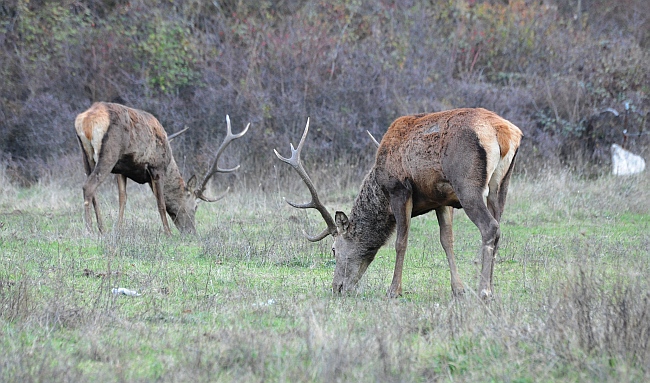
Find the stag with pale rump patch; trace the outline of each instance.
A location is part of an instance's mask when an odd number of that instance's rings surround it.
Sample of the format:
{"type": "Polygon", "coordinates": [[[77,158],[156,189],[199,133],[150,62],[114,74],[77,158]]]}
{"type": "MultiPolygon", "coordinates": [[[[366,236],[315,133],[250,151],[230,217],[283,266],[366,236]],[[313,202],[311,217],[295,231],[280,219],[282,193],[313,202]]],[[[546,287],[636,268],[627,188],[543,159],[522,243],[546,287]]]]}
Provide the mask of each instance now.
{"type": "Polygon", "coordinates": [[[99,231],[104,234],[105,230],[96,196],[97,187],[112,173],[116,175],[119,197],[119,209],[117,227],[121,228],[126,202],[126,184],[127,178],[141,184],[148,183],[154,194],[165,234],[172,235],[167,218],[168,213],[179,231],[184,234],[192,234],[196,233],[195,214],[199,200],[214,202],[222,198],[225,194],[213,199],[204,196],[205,188],[210,178],[216,173],[228,173],[237,170],[239,166],[227,170],[218,166],[219,158],[230,142],[243,136],[251,125],[249,123],[242,132],[235,135],[231,131],[230,119],[226,115],[227,135],[217,150],[209,170],[198,187],[196,177],[192,176],[186,184],[174,159],[169,141],[180,132],[168,137],[163,127],[155,117],[147,112],[113,103],[97,102],[76,117],[75,127],[83,158],[84,167],[87,178],[83,186],[85,224],[88,231],[92,233],[91,203],[94,208],[99,231]]]}
{"type": "Polygon", "coordinates": [[[328,227],[317,236],[307,236],[310,241],[319,241],[330,235],[335,239],[332,248],[336,261],[332,289],[335,294],[352,290],[365,272],[378,251],[396,230],[396,259],[392,282],[386,294],[390,297],[399,297],[402,291],[402,274],[411,218],[432,211],[436,212],[440,230],[440,241],[447,257],[450,269],[453,296],[464,295],[465,289],[459,276],[454,256],[452,222],[454,208],[463,208],[470,219],[479,229],[482,239],[479,255],[482,264],[478,291],[481,298],[490,299],[493,293],[493,268],[500,235],[500,221],[516,156],[523,134],[519,128],[491,111],[475,107],[475,109],[456,109],[442,112],[399,117],[393,122],[379,144],[374,165],[364,179],[359,193],[354,202],[350,215],[337,211],[334,219],[319,199],[314,185],[302,164],[300,157],[309,128],[309,119],[297,149],[291,145],[291,158],[285,158],[275,151],[278,158],[292,166],[306,184],[311,194],[311,201],[303,204],[288,203],[297,208],[313,208],[318,209],[328,227]]]}

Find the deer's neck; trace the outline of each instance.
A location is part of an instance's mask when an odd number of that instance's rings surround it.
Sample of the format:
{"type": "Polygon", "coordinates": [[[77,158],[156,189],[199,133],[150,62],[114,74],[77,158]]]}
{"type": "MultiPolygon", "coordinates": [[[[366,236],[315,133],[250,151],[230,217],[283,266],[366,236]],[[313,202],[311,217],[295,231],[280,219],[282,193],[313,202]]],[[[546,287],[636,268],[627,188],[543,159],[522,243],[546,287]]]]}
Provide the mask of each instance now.
{"type": "Polygon", "coordinates": [[[388,239],[395,229],[395,220],[390,211],[390,206],[388,198],[386,194],[376,180],[376,174],[374,169],[365,177],[360,191],[355,201],[350,214],[350,221],[354,236],[369,249],[381,247],[388,239]]]}

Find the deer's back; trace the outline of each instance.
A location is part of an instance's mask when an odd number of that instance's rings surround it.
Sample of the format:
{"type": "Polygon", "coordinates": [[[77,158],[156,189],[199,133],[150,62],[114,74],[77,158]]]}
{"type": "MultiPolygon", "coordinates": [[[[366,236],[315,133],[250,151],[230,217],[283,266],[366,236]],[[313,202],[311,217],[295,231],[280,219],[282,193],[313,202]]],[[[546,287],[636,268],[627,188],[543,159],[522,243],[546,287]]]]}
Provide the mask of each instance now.
{"type": "Polygon", "coordinates": [[[457,199],[449,181],[455,177],[474,177],[476,183],[486,185],[491,175],[504,167],[507,169],[519,145],[522,135],[521,131],[513,124],[492,112],[480,108],[472,109],[456,109],[435,113],[406,116],[396,119],[383,137],[376,158],[375,168],[383,174],[385,180],[397,180],[402,183],[410,183],[414,189],[414,193],[434,208],[437,204],[448,205],[457,205],[457,199]]]}
{"type": "Polygon", "coordinates": [[[79,114],[75,121],[75,128],[83,149],[91,162],[91,169],[104,156],[116,162],[113,172],[125,174],[126,169],[139,175],[146,166],[164,168],[171,161],[171,151],[164,128],[154,116],[146,112],[118,104],[99,102],[93,104],[89,109],[79,114]]]}

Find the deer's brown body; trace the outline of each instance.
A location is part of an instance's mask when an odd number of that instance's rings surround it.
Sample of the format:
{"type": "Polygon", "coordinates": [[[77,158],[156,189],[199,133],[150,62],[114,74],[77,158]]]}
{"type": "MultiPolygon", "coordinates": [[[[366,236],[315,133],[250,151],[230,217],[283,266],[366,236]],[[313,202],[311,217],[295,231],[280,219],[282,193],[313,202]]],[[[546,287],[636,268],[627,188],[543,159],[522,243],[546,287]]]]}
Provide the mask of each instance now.
{"type": "MultiPolygon", "coordinates": [[[[165,213],[168,213],[181,233],[195,233],[195,213],[197,205],[197,198],[207,200],[202,194],[206,183],[211,174],[207,175],[200,189],[192,190],[197,181],[193,176],[186,186],[175,161],[165,130],[156,118],[147,112],[112,103],[99,102],[93,104],[89,109],[78,115],[75,121],[75,128],[82,151],[85,171],[88,177],[83,187],[84,201],[84,214],[87,230],[92,231],[90,204],[94,206],[99,229],[102,233],[104,229],[96,197],[96,188],[112,173],[117,175],[119,195],[119,205],[118,226],[122,223],[126,199],[126,178],[141,184],[149,184],[156,198],[159,211],[165,232],[171,234],[165,213]]],[[[221,152],[230,140],[241,137],[246,131],[236,136],[230,135],[230,124],[228,119],[228,135],[218,152],[213,165],[214,168],[221,152]]],[[[235,169],[217,169],[223,171],[231,171],[235,169]]]]}
{"type": "MultiPolygon", "coordinates": [[[[492,112],[479,108],[475,109],[458,109],[436,113],[400,117],[392,123],[379,145],[374,166],[365,178],[349,217],[342,212],[337,212],[333,221],[325,209],[319,209],[328,224],[328,229],[322,235],[311,239],[319,240],[330,234],[334,237],[333,249],[336,259],[333,287],[334,292],[348,291],[354,287],[374,258],[378,250],[396,229],[396,259],[394,275],[387,295],[394,297],[400,295],[403,264],[411,218],[435,210],[440,226],[440,239],[447,256],[451,272],[452,291],[456,296],[464,293],[464,286],[458,276],[453,251],[452,208],[463,208],[468,216],[481,232],[482,242],[480,252],[482,267],[479,288],[480,295],[485,298],[492,296],[492,273],[495,253],[500,235],[499,221],[504,207],[509,181],[522,134],[516,126],[492,112]]],[[[294,207],[312,207],[320,203],[315,202],[294,207]]],[[[306,174],[302,178],[308,182],[306,174]]]]}

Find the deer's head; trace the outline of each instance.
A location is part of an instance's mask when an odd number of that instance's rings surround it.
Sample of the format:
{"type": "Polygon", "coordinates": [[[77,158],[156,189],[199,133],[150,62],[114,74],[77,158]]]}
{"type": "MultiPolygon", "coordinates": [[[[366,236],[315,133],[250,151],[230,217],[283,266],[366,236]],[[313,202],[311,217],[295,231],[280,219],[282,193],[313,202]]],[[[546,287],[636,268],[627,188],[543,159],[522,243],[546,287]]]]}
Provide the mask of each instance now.
{"type": "Polygon", "coordinates": [[[336,263],[332,285],[332,291],[335,293],[341,293],[349,291],[353,289],[361,278],[378,251],[378,247],[370,247],[358,236],[354,234],[354,224],[350,223],[345,213],[338,211],[335,216],[335,221],[337,230],[337,234],[333,235],[334,241],[332,248],[336,263]]]}
{"type": "Polygon", "coordinates": [[[219,159],[226,147],[234,140],[243,136],[250,127],[250,122],[243,131],[237,134],[232,134],[229,116],[226,116],[227,130],[227,134],[217,151],[208,171],[199,186],[198,180],[194,175],[189,179],[186,185],[181,182],[167,187],[168,188],[165,192],[167,211],[176,226],[181,233],[188,234],[193,234],[196,232],[195,223],[195,216],[198,205],[201,201],[210,202],[215,202],[223,198],[227,194],[228,189],[216,198],[208,198],[204,193],[209,180],[215,173],[229,173],[237,170],[239,165],[233,168],[222,168],[218,166],[219,159]]]}
{"type": "Polygon", "coordinates": [[[289,159],[282,156],[275,150],[276,156],[282,161],[289,164],[295,169],[309,189],[312,198],[310,202],[299,204],[287,201],[293,207],[302,209],[313,208],[319,211],[327,225],[326,229],[316,236],[305,235],[308,240],[314,242],[319,241],[331,235],[333,239],[332,252],[336,261],[332,289],[335,294],[352,290],[364,273],[378,251],[378,247],[370,247],[359,236],[355,235],[355,224],[349,220],[345,213],[337,211],[334,220],[328,210],[320,201],[312,181],[302,165],[300,156],[309,128],[309,118],[302,137],[297,149],[291,144],[292,155],[289,159]]]}

